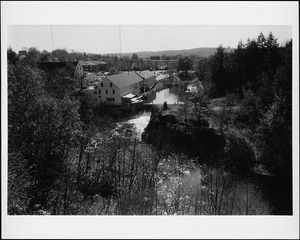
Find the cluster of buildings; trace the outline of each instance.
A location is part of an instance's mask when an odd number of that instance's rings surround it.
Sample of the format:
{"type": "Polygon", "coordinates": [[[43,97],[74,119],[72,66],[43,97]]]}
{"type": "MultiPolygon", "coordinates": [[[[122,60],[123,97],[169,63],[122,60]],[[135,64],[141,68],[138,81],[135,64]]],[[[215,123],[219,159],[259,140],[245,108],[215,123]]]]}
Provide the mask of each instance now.
{"type": "Polygon", "coordinates": [[[169,69],[170,70],[176,70],[178,66],[178,59],[172,60],[165,60],[155,59],[155,57],[153,57],[149,59],[144,59],[143,61],[144,65],[152,69],[165,70],[169,69]]]}
{"type": "Polygon", "coordinates": [[[166,70],[148,71],[150,70],[140,71],[128,71],[124,72],[108,71],[107,63],[100,61],[90,61],[68,62],[38,62],[38,67],[46,72],[50,72],[56,69],[67,67],[75,68],[74,75],[75,87],[80,93],[88,98],[92,104],[96,105],[102,103],[113,106],[124,106],[130,107],[136,104],[140,104],[144,101],[142,99],[143,93],[147,92],[153,88],[158,82],[168,83],[171,79],[166,70]]]}
{"type": "Polygon", "coordinates": [[[77,88],[83,94],[89,98],[91,102],[95,104],[104,103],[107,105],[122,106],[130,106],[135,104],[139,104],[143,102],[141,94],[152,89],[158,81],[165,81],[170,78],[169,74],[162,72],[156,72],[147,70],[143,71],[129,71],[111,74],[112,73],[107,72],[107,67],[106,63],[99,61],[79,61],[75,69],[74,78],[76,82],[77,88]]]}

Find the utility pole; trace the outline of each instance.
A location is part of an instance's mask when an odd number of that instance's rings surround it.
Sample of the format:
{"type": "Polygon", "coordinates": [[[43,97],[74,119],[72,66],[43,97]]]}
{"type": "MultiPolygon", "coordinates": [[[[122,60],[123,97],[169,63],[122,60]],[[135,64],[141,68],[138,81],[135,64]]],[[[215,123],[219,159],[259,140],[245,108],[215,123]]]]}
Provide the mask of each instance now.
{"type": "Polygon", "coordinates": [[[52,42],[52,46],[54,52],[54,46],[53,33],[52,24],[51,26],[51,30],[52,42]]]}
{"type": "Polygon", "coordinates": [[[119,24],[119,35],[120,49],[120,55],[119,68],[122,72],[123,70],[122,68],[121,70],[122,64],[121,63],[122,57],[122,53],[121,38],[121,27],[119,24]]]}
{"type": "Polygon", "coordinates": [[[121,39],[121,27],[119,24],[119,34],[120,48],[120,56],[122,59],[122,52],[121,39]]]}

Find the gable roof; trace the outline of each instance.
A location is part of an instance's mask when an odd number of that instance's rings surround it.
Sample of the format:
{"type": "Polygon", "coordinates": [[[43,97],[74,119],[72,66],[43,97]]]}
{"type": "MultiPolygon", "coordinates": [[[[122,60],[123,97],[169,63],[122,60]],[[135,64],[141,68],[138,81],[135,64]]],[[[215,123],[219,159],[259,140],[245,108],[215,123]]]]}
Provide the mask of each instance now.
{"type": "Polygon", "coordinates": [[[165,79],[169,77],[169,74],[160,74],[156,77],[156,81],[159,81],[165,79]]]}
{"type": "Polygon", "coordinates": [[[118,74],[107,76],[108,79],[114,83],[117,87],[122,88],[138,83],[143,81],[143,79],[136,73],[132,71],[133,72],[125,72],[118,74]]]}
{"type": "Polygon", "coordinates": [[[152,77],[156,77],[156,75],[152,72],[148,70],[144,70],[146,71],[137,71],[137,75],[138,74],[143,78],[147,79],[152,77]]]}

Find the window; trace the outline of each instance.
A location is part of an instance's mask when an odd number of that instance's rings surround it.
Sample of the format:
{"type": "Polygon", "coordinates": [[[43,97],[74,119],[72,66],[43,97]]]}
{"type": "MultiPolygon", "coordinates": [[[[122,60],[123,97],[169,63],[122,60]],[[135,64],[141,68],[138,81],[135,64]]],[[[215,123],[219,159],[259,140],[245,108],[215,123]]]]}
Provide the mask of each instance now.
{"type": "Polygon", "coordinates": [[[108,102],[115,101],[115,98],[107,98],[107,100],[108,102]]]}
{"type": "Polygon", "coordinates": [[[115,94],[115,90],[113,88],[112,93],[115,94]]]}
{"type": "Polygon", "coordinates": [[[108,90],[106,90],[106,94],[108,94],[108,90]]]}
{"type": "Polygon", "coordinates": [[[99,89],[99,94],[101,94],[101,89],[99,89]]]}
{"type": "Polygon", "coordinates": [[[101,87],[103,87],[103,82],[101,82],[101,87]]]}
{"type": "Polygon", "coordinates": [[[112,83],[110,83],[110,87],[112,87],[112,83]]]}

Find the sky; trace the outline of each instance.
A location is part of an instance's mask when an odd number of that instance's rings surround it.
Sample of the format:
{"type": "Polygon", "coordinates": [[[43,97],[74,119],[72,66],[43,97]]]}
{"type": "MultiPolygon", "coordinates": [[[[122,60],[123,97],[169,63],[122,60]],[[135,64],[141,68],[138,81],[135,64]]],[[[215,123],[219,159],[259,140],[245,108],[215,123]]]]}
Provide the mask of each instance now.
{"type": "Polygon", "coordinates": [[[295,3],[285,2],[193,2],[186,1],[132,2],[51,2],[20,2],[4,3],[5,11],[2,11],[3,29],[7,47],[11,46],[16,52],[24,47],[36,47],[40,50],[50,51],[59,48],[64,48],[81,52],[98,53],[102,54],[109,53],[123,53],[145,51],[177,50],[204,47],[217,47],[221,44],[225,47],[236,47],[240,39],[246,43],[247,38],[256,38],[261,31],[267,36],[271,30],[281,44],[297,33],[298,28],[297,8],[295,3]],[[53,36],[52,42],[51,25],[53,36]]]}
{"type": "Polygon", "coordinates": [[[82,52],[106,54],[104,53],[123,53],[145,51],[177,50],[182,49],[188,49],[202,47],[217,47],[221,44],[225,47],[230,47],[235,48],[240,40],[246,42],[248,38],[256,38],[261,31],[266,37],[271,31],[281,44],[292,38],[292,27],[287,25],[123,25],[119,25],[12,25],[8,26],[8,46],[12,47],[15,51],[19,51],[24,47],[37,47],[40,51],[45,50],[50,51],[54,49],[60,48],[82,52]]]}

